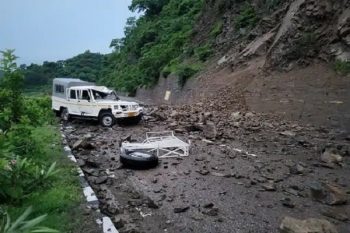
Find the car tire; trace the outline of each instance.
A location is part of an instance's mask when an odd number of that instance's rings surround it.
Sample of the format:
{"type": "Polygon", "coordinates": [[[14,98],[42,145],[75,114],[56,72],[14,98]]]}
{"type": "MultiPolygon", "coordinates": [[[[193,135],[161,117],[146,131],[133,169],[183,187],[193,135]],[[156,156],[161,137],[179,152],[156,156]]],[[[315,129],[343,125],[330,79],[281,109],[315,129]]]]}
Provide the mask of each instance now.
{"type": "Polygon", "coordinates": [[[124,166],[136,169],[146,169],[153,168],[157,166],[159,161],[157,156],[152,154],[142,152],[134,151],[127,152],[122,150],[122,152],[120,156],[120,161],[124,166]]]}
{"type": "Polygon", "coordinates": [[[67,108],[63,108],[61,112],[61,119],[64,121],[69,121],[70,117],[69,113],[67,108]]]}
{"type": "Polygon", "coordinates": [[[102,126],[105,127],[112,127],[115,123],[115,119],[112,113],[108,112],[104,112],[103,114],[102,112],[99,118],[99,121],[102,126]]]}

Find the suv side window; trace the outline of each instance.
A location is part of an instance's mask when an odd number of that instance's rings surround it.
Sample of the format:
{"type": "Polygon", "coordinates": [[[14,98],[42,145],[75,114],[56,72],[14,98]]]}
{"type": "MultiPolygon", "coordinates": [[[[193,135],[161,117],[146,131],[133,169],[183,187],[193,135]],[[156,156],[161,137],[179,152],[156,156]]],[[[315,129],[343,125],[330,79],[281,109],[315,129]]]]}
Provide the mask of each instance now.
{"type": "Polygon", "coordinates": [[[84,100],[88,100],[89,102],[90,98],[88,90],[82,90],[81,99],[84,100]]]}
{"type": "Polygon", "coordinates": [[[72,99],[76,99],[76,90],[70,90],[70,98],[72,99]]]}

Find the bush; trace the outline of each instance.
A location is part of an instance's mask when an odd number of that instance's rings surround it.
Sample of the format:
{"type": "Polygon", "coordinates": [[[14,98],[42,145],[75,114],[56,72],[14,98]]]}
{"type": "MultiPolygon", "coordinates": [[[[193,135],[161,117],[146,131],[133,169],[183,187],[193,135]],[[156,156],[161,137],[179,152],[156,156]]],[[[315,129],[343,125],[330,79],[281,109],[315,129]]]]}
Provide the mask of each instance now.
{"type": "Polygon", "coordinates": [[[177,71],[175,72],[178,77],[178,85],[182,88],[186,84],[187,80],[195,74],[200,70],[199,68],[194,66],[195,65],[180,65],[177,69],[177,71]]]}
{"type": "Polygon", "coordinates": [[[336,60],[334,64],[334,69],[337,73],[342,75],[346,75],[350,74],[350,62],[348,61],[344,61],[336,60]]]}
{"type": "Polygon", "coordinates": [[[259,18],[253,6],[248,3],[246,3],[242,8],[240,13],[235,20],[235,27],[238,31],[241,28],[252,28],[256,25],[259,20],[259,18]]]}
{"type": "Polygon", "coordinates": [[[209,44],[202,46],[195,49],[195,54],[200,61],[205,61],[211,56],[213,52],[209,44]]]}
{"type": "Polygon", "coordinates": [[[22,199],[26,198],[28,194],[32,193],[36,189],[40,188],[44,188],[50,184],[49,179],[58,172],[55,169],[56,163],[52,163],[50,167],[46,169],[46,167],[38,165],[31,160],[17,156],[17,157],[6,160],[2,157],[2,166],[0,172],[0,185],[2,188],[0,192],[0,203],[18,203],[22,199]]]}
{"type": "Polygon", "coordinates": [[[47,216],[48,215],[42,215],[33,219],[28,220],[28,218],[32,212],[32,207],[28,207],[15,221],[11,221],[11,216],[7,213],[1,213],[4,211],[0,211],[0,232],[3,233],[19,233],[38,232],[53,233],[58,231],[46,227],[42,227],[38,226],[40,223],[44,221],[47,216]]]}
{"type": "Polygon", "coordinates": [[[210,36],[214,38],[215,38],[222,33],[223,25],[223,23],[221,19],[220,21],[216,22],[216,23],[212,29],[210,33],[210,36]]]}

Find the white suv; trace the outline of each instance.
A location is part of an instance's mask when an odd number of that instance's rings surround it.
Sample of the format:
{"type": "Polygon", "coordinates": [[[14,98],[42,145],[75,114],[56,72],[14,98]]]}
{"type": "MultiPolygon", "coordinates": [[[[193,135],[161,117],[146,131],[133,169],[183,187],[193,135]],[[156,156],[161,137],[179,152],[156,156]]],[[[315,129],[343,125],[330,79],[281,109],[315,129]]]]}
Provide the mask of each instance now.
{"type": "Polygon", "coordinates": [[[55,78],[53,81],[52,108],[56,113],[60,115],[62,119],[67,121],[70,117],[94,119],[98,120],[102,126],[109,127],[113,126],[117,119],[127,119],[137,124],[142,119],[143,109],[137,102],[121,101],[114,91],[102,86],[96,86],[92,83],[86,82],[79,79],[65,78],[55,78]]]}

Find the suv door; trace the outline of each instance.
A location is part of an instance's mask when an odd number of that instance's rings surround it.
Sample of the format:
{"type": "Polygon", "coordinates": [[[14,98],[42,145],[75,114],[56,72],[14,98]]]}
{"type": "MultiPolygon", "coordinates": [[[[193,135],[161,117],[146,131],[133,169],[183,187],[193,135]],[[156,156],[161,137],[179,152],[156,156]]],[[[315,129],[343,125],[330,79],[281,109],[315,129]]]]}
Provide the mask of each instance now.
{"type": "Polygon", "coordinates": [[[78,103],[77,92],[75,89],[69,89],[69,93],[68,106],[69,114],[79,115],[80,111],[79,113],[78,103]]]}
{"type": "Polygon", "coordinates": [[[94,116],[94,104],[91,97],[90,92],[87,88],[86,90],[79,90],[78,93],[79,103],[79,107],[80,115],[83,116],[94,116]]]}

